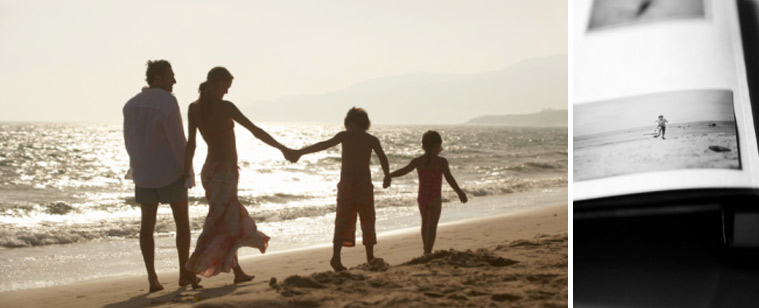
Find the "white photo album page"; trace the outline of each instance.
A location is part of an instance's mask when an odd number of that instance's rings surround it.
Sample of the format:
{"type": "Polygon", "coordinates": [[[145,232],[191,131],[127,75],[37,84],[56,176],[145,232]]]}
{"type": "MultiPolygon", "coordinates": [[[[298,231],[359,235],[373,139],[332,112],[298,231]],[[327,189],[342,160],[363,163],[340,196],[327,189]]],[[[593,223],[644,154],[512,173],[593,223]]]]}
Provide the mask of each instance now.
{"type": "Polygon", "coordinates": [[[737,10],[735,1],[683,0],[579,0],[574,2],[573,23],[573,61],[574,65],[573,108],[573,190],[576,201],[612,196],[668,190],[718,188],[756,188],[759,158],[747,85],[737,10]]]}

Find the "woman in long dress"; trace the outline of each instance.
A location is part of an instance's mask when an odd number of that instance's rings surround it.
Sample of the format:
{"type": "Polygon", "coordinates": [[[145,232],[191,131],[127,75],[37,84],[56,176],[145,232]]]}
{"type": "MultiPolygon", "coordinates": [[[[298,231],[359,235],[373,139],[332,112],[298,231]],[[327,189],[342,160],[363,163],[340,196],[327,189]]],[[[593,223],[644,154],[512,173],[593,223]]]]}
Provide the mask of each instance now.
{"type": "Polygon", "coordinates": [[[237,186],[239,178],[234,124],[236,122],[246,128],[257,138],[265,143],[282,151],[286,158],[292,158],[293,151],[282,145],[244,116],[234,104],[222,99],[231,86],[233,77],[228,70],[222,67],[215,67],[209,71],[206,81],[199,86],[200,95],[198,100],[189,106],[188,125],[188,139],[184,168],[185,176],[191,176],[192,162],[196,146],[196,129],[199,130],[208,147],[208,153],[201,174],[202,183],[209,206],[209,211],[194,251],[185,266],[189,270],[201,276],[208,277],[233,270],[235,283],[253,280],[254,276],[246,274],[240,267],[237,260],[237,249],[244,246],[258,248],[263,254],[268,246],[269,237],[258,230],[255,223],[237,197],[237,186]]]}

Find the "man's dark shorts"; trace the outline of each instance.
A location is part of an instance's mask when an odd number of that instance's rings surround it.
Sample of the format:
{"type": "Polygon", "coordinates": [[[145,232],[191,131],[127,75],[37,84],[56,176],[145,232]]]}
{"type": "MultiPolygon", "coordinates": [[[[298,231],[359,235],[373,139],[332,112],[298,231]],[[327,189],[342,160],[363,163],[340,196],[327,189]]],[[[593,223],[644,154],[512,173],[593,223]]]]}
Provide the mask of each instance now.
{"type": "Polygon", "coordinates": [[[158,188],[143,188],[135,186],[135,199],[136,203],[141,205],[163,203],[170,203],[188,200],[188,190],[184,186],[183,179],[181,176],[177,180],[166,186],[158,188]]]}

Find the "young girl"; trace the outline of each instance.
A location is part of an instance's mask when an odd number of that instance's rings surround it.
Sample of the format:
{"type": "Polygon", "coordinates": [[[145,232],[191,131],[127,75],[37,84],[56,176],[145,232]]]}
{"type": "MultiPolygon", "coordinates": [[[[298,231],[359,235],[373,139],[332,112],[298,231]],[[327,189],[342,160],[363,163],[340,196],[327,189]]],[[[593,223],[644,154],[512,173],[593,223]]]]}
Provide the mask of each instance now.
{"type": "Polygon", "coordinates": [[[439,133],[432,131],[428,131],[423,135],[422,142],[422,147],[425,152],[425,154],[412,160],[406,167],[395,171],[389,174],[385,181],[389,182],[389,178],[402,176],[416,169],[419,178],[418,203],[422,221],[421,230],[424,249],[424,254],[430,254],[433,248],[436,236],[437,225],[440,217],[442,204],[441,193],[442,180],[443,174],[448,183],[456,192],[461,202],[465,204],[468,200],[466,195],[458,186],[449,169],[448,163],[446,159],[437,155],[442,151],[442,139],[439,133]]]}

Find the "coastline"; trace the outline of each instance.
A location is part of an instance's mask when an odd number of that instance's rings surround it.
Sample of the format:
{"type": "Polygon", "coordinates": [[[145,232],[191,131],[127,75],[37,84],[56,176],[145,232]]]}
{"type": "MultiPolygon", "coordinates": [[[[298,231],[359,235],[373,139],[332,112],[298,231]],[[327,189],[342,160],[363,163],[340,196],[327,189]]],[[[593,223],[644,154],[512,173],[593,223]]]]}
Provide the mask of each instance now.
{"type": "MultiPolygon", "coordinates": [[[[180,289],[176,284],[178,277],[175,271],[159,273],[159,278],[166,289],[155,293],[148,293],[145,275],[104,278],[74,284],[32,289],[3,292],[4,300],[0,306],[57,307],[126,307],[145,306],[178,307],[201,303],[209,305],[224,301],[245,302],[251,298],[279,296],[268,285],[270,278],[275,277],[279,282],[292,275],[331,271],[328,263],[332,248],[321,244],[320,246],[276,252],[250,257],[241,257],[241,265],[248,273],[258,276],[252,282],[234,285],[231,274],[223,274],[202,280],[203,290],[180,289]]],[[[488,217],[459,220],[440,224],[435,250],[455,249],[459,251],[494,248],[505,243],[522,240],[528,241],[541,236],[567,236],[568,206],[564,201],[562,205],[548,204],[488,217]]],[[[379,241],[375,253],[391,265],[401,264],[421,255],[421,243],[416,227],[379,234],[379,241]]],[[[352,268],[364,262],[363,249],[359,247],[343,250],[343,261],[347,267],[352,268]]],[[[566,305],[567,285],[564,282],[562,294],[566,305]]],[[[563,258],[567,258],[566,241],[563,252],[563,258]]],[[[568,276],[568,269],[563,267],[564,278],[568,276]]]]}
{"type": "MultiPolygon", "coordinates": [[[[0,293],[17,290],[39,288],[85,282],[95,279],[120,276],[138,276],[144,274],[144,266],[137,238],[115,238],[58,245],[49,245],[27,248],[1,250],[0,257],[6,261],[0,265],[0,273],[4,278],[0,283],[0,293]]],[[[555,187],[533,192],[515,193],[495,196],[473,197],[468,204],[462,204],[457,201],[444,203],[440,223],[503,214],[548,204],[566,203],[567,187],[555,187]]],[[[324,215],[307,218],[303,217],[279,222],[258,222],[258,228],[273,237],[266,254],[329,244],[333,231],[334,211],[324,215]]],[[[419,224],[419,213],[415,205],[378,208],[377,213],[376,231],[380,234],[411,228],[416,228],[419,224]]],[[[177,271],[175,240],[173,234],[155,234],[156,248],[156,268],[158,273],[177,271]]],[[[242,258],[262,255],[255,249],[244,247],[238,251],[238,255],[242,258]]],[[[195,230],[192,235],[192,248],[199,233],[195,230]]],[[[357,238],[360,239],[360,228],[357,232],[357,238]]],[[[173,221],[169,226],[173,227],[173,221]]]]}

